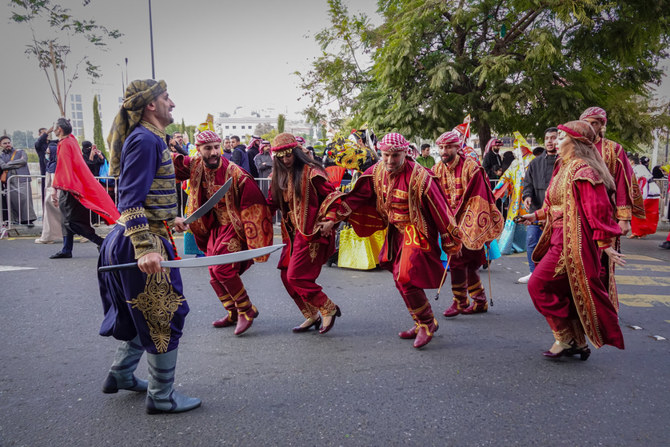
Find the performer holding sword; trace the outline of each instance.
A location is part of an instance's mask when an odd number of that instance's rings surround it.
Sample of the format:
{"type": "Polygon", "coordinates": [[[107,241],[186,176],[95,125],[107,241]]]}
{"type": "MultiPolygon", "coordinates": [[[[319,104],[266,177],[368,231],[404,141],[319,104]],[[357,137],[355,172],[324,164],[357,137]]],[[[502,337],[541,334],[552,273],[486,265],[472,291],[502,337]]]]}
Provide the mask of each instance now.
{"type": "MultiPolygon", "coordinates": [[[[177,180],[190,180],[189,209],[197,209],[207,200],[213,198],[215,203],[212,209],[201,216],[191,215],[188,220],[194,218],[189,227],[193,233],[198,247],[209,256],[240,252],[249,248],[253,249],[271,245],[273,238],[271,215],[264,196],[251,175],[238,166],[221,156],[221,138],[212,130],[206,130],[196,135],[197,156],[191,158],[178,154],[173,157],[177,180]],[[222,190],[225,195],[225,201],[216,198],[222,190]],[[219,186],[224,184],[231,188],[227,193],[219,186]]],[[[227,312],[226,316],[211,323],[218,328],[236,325],[234,335],[240,335],[250,328],[259,313],[250,300],[240,276],[254,263],[250,260],[220,265],[213,265],[209,267],[211,285],[227,312]]],[[[254,259],[259,262],[267,262],[268,255],[254,259]]]]}
{"type": "MultiPolygon", "coordinates": [[[[111,151],[111,175],[120,175],[118,183],[120,220],[101,246],[98,274],[101,295],[105,316],[100,331],[102,336],[113,336],[122,341],[103,387],[103,393],[115,393],[121,389],[147,393],[146,408],[148,414],[186,412],[201,405],[200,399],[184,396],[173,388],[178,344],[189,308],[183,293],[179,267],[190,267],[240,262],[267,254],[283,246],[259,248],[242,253],[234,253],[197,259],[166,261],[177,256],[170,229],[186,230],[185,220],[177,217],[177,198],[175,188],[175,169],[165,138],[165,129],[172,121],[171,111],[175,106],[168,96],[165,81],[135,80],[127,87],[123,105],[115,119],[108,140],[111,151]],[[148,381],[137,379],[133,373],[145,349],[150,376],[148,381]],[[126,264],[134,259],[137,263],[126,264]]],[[[219,200],[214,197],[191,215],[196,219],[208,212],[219,200]]],[[[223,187],[218,196],[226,193],[223,187]]]]}

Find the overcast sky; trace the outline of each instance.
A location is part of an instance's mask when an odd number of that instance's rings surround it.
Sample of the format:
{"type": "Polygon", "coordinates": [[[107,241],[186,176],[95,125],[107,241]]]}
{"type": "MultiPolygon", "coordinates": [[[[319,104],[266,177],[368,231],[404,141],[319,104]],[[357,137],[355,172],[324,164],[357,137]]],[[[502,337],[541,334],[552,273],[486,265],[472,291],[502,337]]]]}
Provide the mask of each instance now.
{"type": "MultiPolygon", "coordinates": [[[[170,94],[176,105],[173,115],[178,123],[183,118],[188,125],[202,122],[208,113],[231,112],[239,105],[249,109],[271,108],[297,118],[307,99],[298,100],[302,93],[298,87],[299,79],[293,72],[308,70],[312,60],[321,54],[312,36],[328,25],[327,0],[292,0],[283,2],[267,0],[152,0],[152,7],[156,79],[165,79],[170,94]]],[[[125,68],[124,58],[128,58],[128,80],[151,77],[148,0],[94,0],[84,9],[81,0],[60,0],[60,4],[70,8],[79,17],[94,18],[100,24],[120,30],[125,36],[110,43],[108,51],[89,53],[93,62],[102,66],[103,78],[93,85],[84,74],[76,81],[71,93],[82,93],[92,99],[92,93],[102,94],[103,131],[106,136],[122,92],[122,72],[125,68]]],[[[53,122],[58,116],[58,109],[53,100],[44,73],[39,70],[35,61],[24,54],[25,45],[31,38],[27,27],[9,23],[10,11],[7,0],[0,0],[0,44],[2,59],[0,130],[36,130],[53,122]]],[[[344,0],[351,10],[376,16],[376,0],[344,0]]],[[[84,50],[77,45],[69,61],[74,62],[81,58],[84,50]]],[[[92,103],[84,102],[84,111],[90,115],[92,103]]],[[[87,136],[92,135],[92,129],[87,127],[87,136]]]]}
{"type": "MultiPolygon", "coordinates": [[[[240,105],[248,109],[272,108],[295,118],[306,105],[306,98],[299,102],[302,92],[298,87],[299,79],[292,72],[308,70],[311,62],[322,53],[313,38],[314,34],[328,25],[327,0],[291,0],[287,1],[257,0],[152,0],[156,78],[165,80],[176,107],[173,113],[176,123],[184,119],[187,124],[196,124],[203,121],[207,113],[231,112],[240,105]]],[[[86,136],[92,136],[92,94],[99,93],[102,99],[103,133],[107,135],[112,118],[118,110],[118,97],[122,95],[122,72],[125,68],[124,58],[128,58],[128,80],[151,77],[148,0],[93,0],[89,6],[82,8],[82,0],[60,0],[60,4],[71,8],[78,17],[93,18],[107,27],[119,29],[124,35],[120,40],[111,42],[106,52],[94,51],[90,53],[91,61],[102,66],[103,78],[94,85],[83,73],[70,93],[81,93],[85,96],[84,110],[87,115],[86,136]]],[[[59,115],[45,77],[35,62],[24,54],[25,44],[31,39],[28,27],[9,23],[10,11],[7,0],[0,0],[0,39],[2,75],[0,83],[0,130],[36,130],[53,122],[59,115]]],[[[345,0],[351,11],[366,12],[377,24],[376,0],[345,0]]],[[[74,53],[68,61],[77,62],[84,52],[82,47],[73,44],[74,53]]],[[[670,98],[670,84],[666,78],[660,94],[670,98]]],[[[38,37],[48,37],[38,29],[38,37]]]]}

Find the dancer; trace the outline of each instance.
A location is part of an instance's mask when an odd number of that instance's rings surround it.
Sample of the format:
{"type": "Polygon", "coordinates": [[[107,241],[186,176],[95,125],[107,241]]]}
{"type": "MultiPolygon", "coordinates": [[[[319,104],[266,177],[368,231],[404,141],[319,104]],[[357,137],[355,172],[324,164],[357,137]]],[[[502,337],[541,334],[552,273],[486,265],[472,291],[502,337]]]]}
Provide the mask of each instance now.
{"type": "Polygon", "coordinates": [[[501,234],[503,227],[502,215],[495,205],[495,201],[484,168],[461,151],[460,137],[456,132],[450,131],[441,135],[436,141],[441,153],[441,160],[433,169],[444,187],[449,208],[453,211],[460,231],[463,247],[460,252],[452,256],[450,262],[453,303],[443,314],[447,317],[453,317],[461,313],[468,314],[488,312],[487,298],[478,273],[478,268],[487,263],[484,245],[494,240],[501,234]],[[473,300],[469,306],[468,293],[473,300]]]}
{"type": "MultiPolygon", "coordinates": [[[[188,209],[195,210],[204,204],[229,178],[234,181],[223,199],[209,212],[189,225],[199,248],[206,252],[207,256],[218,255],[272,245],[273,233],[270,214],[265,198],[251,175],[238,166],[222,157],[221,148],[221,138],[212,130],[206,130],[199,133],[195,140],[199,156],[188,157],[178,154],[173,157],[177,181],[189,180],[190,189],[188,209]]],[[[213,322],[213,326],[218,328],[236,325],[234,335],[240,335],[250,328],[254,320],[258,315],[258,311],[251,302],[240,276],[244,272],[253,264],[253,260],[230,264],[209,266],[210,283],[227,312],[226,316],[213,322]]],[[[266,263],[269,254],[255,260],[266,263]]]]}
{"type": "Polygon", "coordinates": [[[588,107],[579,118],[590,123],[597,135],[595,145],[610,173],[614,179],[616,190],[615,212],[617,220],[624,236],[631,230],[631,221],[633,214],[640,219],[645,219],[643,199],[633,172],[632,167],[621,145],[604,137],[607,120],[607,115],[605,110],[599,107],[588,107]]]}
{"type": "Polygon", "coordinates": [[[323,266],[335,249],[334,235],[322,233],[317,225],[318,210],[323,201],[334,189],[320,163],[304,153],[295,137],[288,133],[281,133],[273,139],[271,150],[274,155],[273,171],[268,202],[273,215],[279,209],[282,215],[282,239],[286,245],[282,251],[278,267],[281,272],[281,279],[285,287],[305,318],[304,322],[292,330],[297,333],[305,332],[314,326],[322,335],[331,330],[335,322],[335,318],[341,316],[340,308],[332,302],[316,282],[323,266]]]}
{"type": "Polygon", "coordinates": [[[542,354],[546,357],[554,359],[566,356],[579,355],[581,360],[589,359],[590,351],[585,338],[585,334],[597,348],[607,344],[623,349],[624,343],[618,321],[617,306],[608,291],[616,288],[613,274],[609,278],[610,284],[603,284],[599,271],[601,253],[605,252],[613,263],[625,265],[624,257],[613,248],[614,239],[622,233],[614,218],[614,208],[609,196],[614,191],[615,183],[594,145],[596,133],[586,121],[572,121],[559,126],[559,160],[547,192],[543,208],[533,213],[521,216],[527,222],[546,220],[543,233],[533,255],[533,260],[538,263],[528,283],[528,289],[535,307],[547,320],[556,340],[550,349],[542,354]]]}
{"type": "Polygon", "coordinates": [[[437,177],[431,172],[413,161],[408,155],[409,142],[399,133],[389,133],[380,141],[379,147],[382,152],[382,160],[366,170],[349,193],[336,192],[325,201],[320,213],[323,231],[330,232],[338,221],[348,220],[359,236],[366,237],[381,229],[388,228],[387,237],[379,257],[381,267],[392,272],[395,283],[415,323],[413,327],[398,334],[402,339],[414,339],[414,348],[421,348],[431,341],[438,325],[429,302],[423,289],[439,288],[444,271],[440,258],[439,235],[445,251],[451,255],[457,254],[461,249],[460,234],[444,193],[437,177]]]}
{"type": "Polygon", "coordinates": [[[102,244],[99,265],[121,264],[136,260],[139,268],[98,274],[102,301],[105,315],[100,331],[102,336],[113,336],[122,341],[103,387],[103,393],[115,393],[120,389],[142,392],[147,391],[146,409],[149,414],[188,411],[201,405],[201,399],[186,397],[173,388],[178,347],[189,308],[182,292],[182,284],[179,269],[163,269],[159,262],[176,256],[170,229],[173,224],[179,230],[184,230],[183,219],[177,218],[177,203],[174,167],[166,141],[165,129],[173,120],[171,114],[174,104],[168,94],[165,81],[134,80],[127,87],[122,107],[115,119],[108,140],[111,153],[110,175],[120,175],[118,183],[118,205],[123,223],[115,226],[102,244]],[[148,383],[135,377],[134,373],[141,356],[146,349],[150,375],[148,383]]]}

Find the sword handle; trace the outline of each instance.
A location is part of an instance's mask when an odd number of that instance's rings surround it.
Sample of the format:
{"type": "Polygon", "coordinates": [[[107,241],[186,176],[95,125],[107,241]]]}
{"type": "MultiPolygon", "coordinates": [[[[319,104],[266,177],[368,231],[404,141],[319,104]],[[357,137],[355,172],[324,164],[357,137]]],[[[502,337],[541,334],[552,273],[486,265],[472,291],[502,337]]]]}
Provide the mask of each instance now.
{"type": "Polygon", "coordinates": [[[135,268],[138,268],[138,264],[136,262],[134,263],[120,264],[116,265],[112,265],[102,266],[98,268],[98,272],[110,272],[120,270],[127,270],[135,268]]]}

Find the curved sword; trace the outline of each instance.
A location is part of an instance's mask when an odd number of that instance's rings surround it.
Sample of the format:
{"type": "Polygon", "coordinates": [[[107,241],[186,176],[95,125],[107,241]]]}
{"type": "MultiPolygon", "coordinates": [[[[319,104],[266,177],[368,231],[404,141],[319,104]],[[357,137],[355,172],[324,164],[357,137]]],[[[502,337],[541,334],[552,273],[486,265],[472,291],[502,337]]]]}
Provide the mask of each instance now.
{"type": "MultiPolygon", "coordinates": [[[[277,244],[275,245],[220,255],[200,257],[201,258],[192,258],[177,260],[169,260],[160,262],[162,267],[177,268],[184,268],[205,267],[213,265],[219,265],[245,261],[251,259],[269,254],[283,248],[286,244],[277,244]]],[[[108,272],[138,268],[136,261],[135,263],[122,264],[103,266],[98,268],[98,272],[108,272]]]]}

